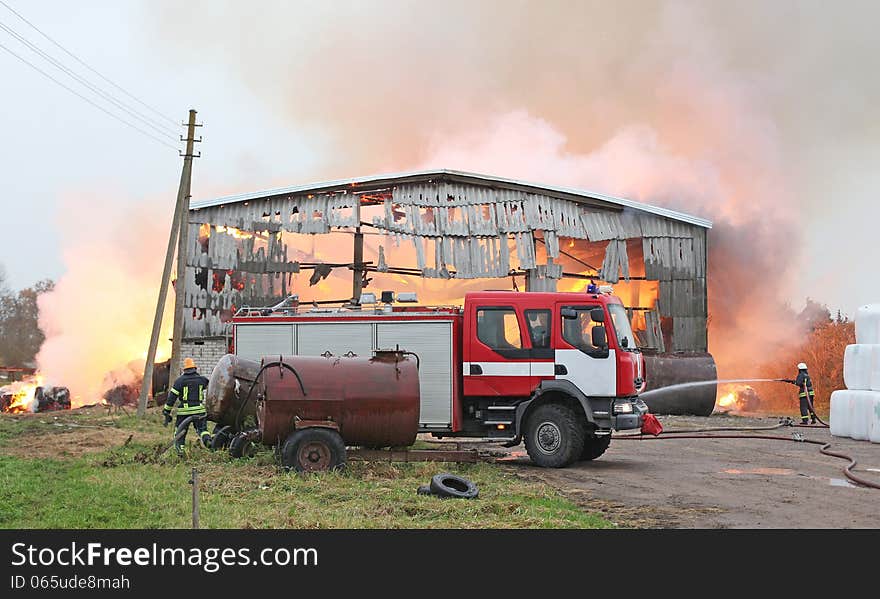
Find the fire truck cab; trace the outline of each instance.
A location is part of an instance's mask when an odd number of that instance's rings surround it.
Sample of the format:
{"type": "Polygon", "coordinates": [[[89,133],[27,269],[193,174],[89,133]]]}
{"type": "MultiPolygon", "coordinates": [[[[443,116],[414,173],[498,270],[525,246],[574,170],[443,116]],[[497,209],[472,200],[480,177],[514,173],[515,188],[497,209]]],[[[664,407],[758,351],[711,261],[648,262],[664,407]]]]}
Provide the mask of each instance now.
{"type": "Polygon", "coordinates": [[[378,350],[399,349],[414,353],[419,358],[420,400],[420,431],[439,437],[480,437],[500,440],[510,447],[523,441],[530,458],[541,467],[563,467],[579,460],[596,459],[609,447],[612,430],[639,429],[648,408],[637,396],[645,389],[644,360],[637,346],[622,302],[607,289],[596,293],[488,291],[467,294],[461,307],[412,306],[393,301],[393,294],[384,291],[381,303],[303,311],[299,306],[270,309],[242,309],[232,322],[231,352],[256,361],[267,355],[370,355],[378,350]]]}

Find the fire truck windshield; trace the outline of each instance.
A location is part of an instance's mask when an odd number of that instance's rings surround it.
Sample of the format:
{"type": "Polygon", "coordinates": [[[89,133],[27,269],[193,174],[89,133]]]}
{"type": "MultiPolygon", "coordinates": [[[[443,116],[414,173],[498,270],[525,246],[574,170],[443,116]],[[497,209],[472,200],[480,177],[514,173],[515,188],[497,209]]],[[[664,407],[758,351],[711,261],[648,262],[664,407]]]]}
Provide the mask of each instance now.
{"type": "Polygon", "coordinates": [[[635,338],[632,331],[630,322],[624,307],[620,304],[610,303],[607,306],[611,316],[619,345],[623,348],[631,350],[636,350],[635,338]]]}

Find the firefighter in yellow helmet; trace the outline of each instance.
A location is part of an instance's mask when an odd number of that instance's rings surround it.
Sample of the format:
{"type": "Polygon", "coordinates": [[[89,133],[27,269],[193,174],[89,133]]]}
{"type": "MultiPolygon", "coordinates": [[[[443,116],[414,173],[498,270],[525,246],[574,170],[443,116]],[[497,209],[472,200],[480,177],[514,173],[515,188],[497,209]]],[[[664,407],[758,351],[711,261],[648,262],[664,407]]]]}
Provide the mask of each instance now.
{"type": "Polygon", "coordinates": [[[171,409],[178,403],[174,432],[175,436],[175,445],[178,455],[182,455],[186,434],[191,423],[197,432],[203,445],[211,448],[211,436],[207,429],[207,415],[205,403],[205,397],[209,380],[197,372],[196,365],[193,359],[188,357],[184,360],[183,373],[173,384],[167,398],[163,413],[166,427],[171,421],[171,409]],[[181,425],[187,418],[192,418],[181,430],[181,425]]]}

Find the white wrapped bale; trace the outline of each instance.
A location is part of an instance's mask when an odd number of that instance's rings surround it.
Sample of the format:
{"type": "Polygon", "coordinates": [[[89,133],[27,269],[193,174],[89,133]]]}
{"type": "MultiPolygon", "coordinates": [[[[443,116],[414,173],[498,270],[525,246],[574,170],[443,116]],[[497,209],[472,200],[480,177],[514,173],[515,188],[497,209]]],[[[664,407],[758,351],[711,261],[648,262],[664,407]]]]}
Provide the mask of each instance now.
{"type": "Polygon", "coordinates": [[[832,393],[830,400],[830,415],[829,422],[831,435],[839,437],[849,437],[851,429],[850,418],[850,405],[853,391],[845,390],[837,390],[832,393]]]}
{"type": "Polygon", "coordinates": [[[880,443],[880,393],[876,393],[871,403],[870,410],[870,418],[871,420],[869,434],[869,440],[873,443],[880,443]]]}
{"type": "Polygon", "coordinates": [[[871,372],[870,389],[874,391],[880,391],[880,346],[875,346],[875,350],[872,354],[871,367],[871,372]]]}
{"type": "Polygon", "coordinates": [[[880,304],[868,304],[859,307],[856,312],[855,321],[856,344],[880,344],[880,304]]]}
{"type": "MultiPolygon", "coordinates": [[[[846,346],[843,363],[843,376],[846,387],[850,390],[870,390],[872,381],[872,369],[874,362],[874,354],[880,354],[880,346],[869,344],[854,344],[846,346]]],[[[880,374],[876,377],[880,383],[880,374]]]]}
{"type": "Polygon", "coordinates": [[[870,435],[871,421],[871,414],[873,406],[873,400],[877,397],[880,392],[868,391],[854,391],[850,405],[850,438],[857,440],[868,440],[870,435]]]}

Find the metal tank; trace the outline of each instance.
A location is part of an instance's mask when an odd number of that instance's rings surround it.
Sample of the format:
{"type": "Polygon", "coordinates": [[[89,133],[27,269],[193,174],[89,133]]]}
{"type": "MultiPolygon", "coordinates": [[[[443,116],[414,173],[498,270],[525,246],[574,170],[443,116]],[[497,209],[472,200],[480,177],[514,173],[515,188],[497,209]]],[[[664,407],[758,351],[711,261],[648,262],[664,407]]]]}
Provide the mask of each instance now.
{"type": "Polygon", "coordinates": [[[406,352],[378,352],[373,358],[340,356],[312,357],[302,356],[266,357],[263,361],[264,368],[258,384],[260,396],[256,409],[262,443],[272,445],[283,443],[292,432],[312,427],[323,427],[337,430],[345,445],[373,447],[408,446],[414,444],[419,424],[420,394],[417,358],[406,352]]]}
{"type": "Polygon", "coordinates": [[[253,393],[250,401],[241,409],[261,367],[260,362],[243,358],[230,354],[225,354],[215,366],[211,375],[206,393],[206,407],[209,420],[215,422],[220,426],[227,426],[237,429],[236,418],[243,422],[250,416],[254,418],[257,388],[253,393]]]}
{"type": "Polygon", "coordinates": [[[713,412],[716,400],[717,384],[717,372],[714,359],[709,353],[692,353],[670,354],[651,353],[643,351],[648,391],[683,383],[712,381],[708,384],[673,390],[663,393],[652,394],[644,399],[651,413],[658,414],[708,416],[713,412]]]}

